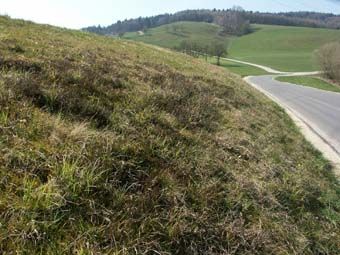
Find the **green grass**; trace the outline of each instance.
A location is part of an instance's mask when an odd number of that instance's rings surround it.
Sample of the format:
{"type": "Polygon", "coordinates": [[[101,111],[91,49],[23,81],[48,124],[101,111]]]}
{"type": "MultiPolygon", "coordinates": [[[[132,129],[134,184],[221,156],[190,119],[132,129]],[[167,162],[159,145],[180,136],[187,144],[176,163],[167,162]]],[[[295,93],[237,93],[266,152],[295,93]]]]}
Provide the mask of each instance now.
{"type": "Polygon", "coordinates": [[[139,32],[126,33],[124,36],[125,39],[129,39],[159,46],[167,48],[174,48],[179,46],[182,41],[190,40],[202,45],[208,45],[214,42],[227,41],[227,37],[219,34],[221,31],[221,27],[217,25],[201,22],[177,22],[168,25],[164,25],[156,28],[148,29],[144,35],[140,35],[139,32]]]}
{"type": "MultiPolygon", "coordinates": [[[[242,77],[250,76],[263,75],[269,74],[269,73],[259,68],[244,64],[226,60],[225,59],[221,59],[220,62],[221,67],[223,67],[230,71],[239,75],[242,77]]],[[[209,57],[208,60],[209,63],[217,65],[217,61],[215,57],[209,57]]]]}
{"type": "Polygon", "coordinates": [[[0,17],[0,248],[1,254],[250,254],[337,254],[340,248],[340,189],[328,163],[303,137],[284,111],[235,75],[197,59],[139,43],[115,39],[0,17]]]}
{"type": "MultiPolygon", "coordinates": [[[[203,45],[209,45],[214,42],[218,42],[223,41],[227,44],[228,37],[219,35],[222,30],[220,26],[213,24],[198,22],[178,22],[147,30],[144,34],[137,32],[126,33],[123,38],[138,41],[171,49],[179,46],[183,40],[188,40],[193,41],[203,45]]],[[[220,65],[232,72],[243,76],[268,74],[266,72],[258,68],[247,65],[232,62],[224,60],[222,60],[220,65]]],[[[216,62],[214,58],[209,58],[209,63],[215,64],[216,62]]]]}
{"type": "Polygon", "coordinates": [[[314,51],[326,43],[340,40],[340,31],[335,30],[312,28],[290,27],[282,26],[256,25],[253,27],[257,30],[254,33],[233,39],[230,46],[230,56],[242,60],[264,65],[284,71],[311,71],[320,69],[314,56],[314,51]]]}
{"type": "MultiPolygon", "coordinates": [[[[190,40],[205,45],[210,44],[215,41],[221,41],[225,42],[230,41],[229,49],[230,57],[237,59],[267,66],[283,71],[314,71],[319,69],[314,52],[325,43],[340,40],[340,31],[327,29],[295,27],[262,25],[253,25],[254,32],[245,36],[237,37],[220,36],[221,27],[213,24],[193,22],[179,22],[147,30],[143,36],[138,33],[127,33],[123,38],[134,40],[167,48],[173,48],[180,45],[183,40],[190,40]]],[[[238,68],[237,67],[231,68],[234,72],[243,74],[243,65],[238,68]]],[[[254,72],[252,69],[250,73],[254,72]]]]}
{"type": "Polygon", "coordinates": [[[281,77],[277,77],[276,79],[283,82],[287,82],[296,84],[310,87],[328,91],[336,92],[340,92],[340,86],[335,85],[327,82],[321,79],[321,78],[309,76],[298,76],[294,77],[293,75],[292,77],[286,76],[288,77],[283,76],[281,77]]]}

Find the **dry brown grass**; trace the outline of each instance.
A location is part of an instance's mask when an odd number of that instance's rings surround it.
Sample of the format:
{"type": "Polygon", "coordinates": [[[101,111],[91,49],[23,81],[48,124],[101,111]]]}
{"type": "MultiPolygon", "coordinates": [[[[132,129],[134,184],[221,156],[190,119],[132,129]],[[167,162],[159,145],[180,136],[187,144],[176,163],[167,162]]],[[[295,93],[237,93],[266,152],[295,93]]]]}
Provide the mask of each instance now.
{"type": "Polygon", "coordinates": [[[339,185],[333,175],[329,164],[305,140],[282,109],[271,103],[236,77],[223,70],[183,55],[158,50],[149,46],[0,17],[0,52],[2,57],[0,79],[0,249],[2,254],[247,254],[337,254],[340,247],[339,185]]]}

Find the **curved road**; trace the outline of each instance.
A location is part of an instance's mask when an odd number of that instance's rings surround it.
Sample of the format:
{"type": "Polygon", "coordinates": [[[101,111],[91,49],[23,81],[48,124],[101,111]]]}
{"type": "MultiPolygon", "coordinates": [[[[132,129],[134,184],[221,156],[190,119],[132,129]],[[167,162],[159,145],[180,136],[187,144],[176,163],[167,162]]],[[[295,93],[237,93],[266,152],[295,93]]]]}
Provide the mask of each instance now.
{"type": "MultiPolygon", "coordinates": [[[[265,94],[286,109],[287,111],[297,124],[301,127],[302,131],[313,144],[324,153],[327,158],[335,163],[339,170],[340,162],[340,93],[330,92],[288,83],[276,81],[275,78],[279,75],[266,75],[264,76],[260,76],[246,77],[245,80],[250,84],[265,94]]],[[[290,75],[298,75],[298,73],[293,73],[290,75]]]]}
{"type": "Polygon", "coordinates": [[[220,58],[228,61],[230,61],[234,62],[248,65],[256,67],[261,69],[269,73],[276,74],[287,74],[287,72],[282,72],[278,70],[265,66],[244,61],[239,60],[230,58],[220,58]]]}
{"type": "Polygon", "coordinates": [[[294,76],[312,75],[316,75],[322,73],[318,71],[310,72],[283,72],[266,66],[262,65],[239,60],[231,58],[220,58],[222,59],[233,62],[239,63],[256,67],[265,71],[271,74],[285,75],[294,76]]]}

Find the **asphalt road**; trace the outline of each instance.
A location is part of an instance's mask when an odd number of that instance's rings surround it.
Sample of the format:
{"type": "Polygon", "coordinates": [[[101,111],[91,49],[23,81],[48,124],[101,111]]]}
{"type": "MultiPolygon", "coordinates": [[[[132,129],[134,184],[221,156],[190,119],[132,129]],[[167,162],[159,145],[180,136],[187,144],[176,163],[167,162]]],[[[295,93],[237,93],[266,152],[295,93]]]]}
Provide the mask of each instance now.
{"type": "Polygon", "coordinates": [[[340,93],[336,93],[287,83],[274,80],[275,75],[268,75],[264,76],[247,77],[246,80],[254,86],[261,90],[285,108],[293,111],[298,118],[302,121],[325,142],[326,142],[333,151],[340,157],[340,93]]]}

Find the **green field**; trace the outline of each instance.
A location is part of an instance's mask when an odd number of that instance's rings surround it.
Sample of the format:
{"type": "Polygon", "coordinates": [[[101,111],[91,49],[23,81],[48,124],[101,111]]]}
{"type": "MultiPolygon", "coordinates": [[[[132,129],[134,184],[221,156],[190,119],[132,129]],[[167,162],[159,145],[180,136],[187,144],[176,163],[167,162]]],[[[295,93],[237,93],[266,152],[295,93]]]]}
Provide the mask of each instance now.
{"type": "MultiPolygon", "coordinates": [[[[190,40],[205,44],[209,44],[215,41],[229,41],[229,57],[237,59],[267,66],[283,71],[314,71],[319,69],[315,55],[315,51],[324,44],[330,42],[340,40],[340,31],[327,29],[295,27],[264,25],[253,25],[254,32],[245,36],[237,37],[220,36],[221,27],[213,24],[193,22],[179,22],[147,30],[143,36],[137,32],[125,34],[125,38],[169,48],[173,48],[177,46],[184,40],[190,40]]],[[[233,68],[236,72],[243,72],[233,68]]]]}
{"type": "MultiPolygon", "coordinates": [[[[249,76],[264,75],[269,74],[269,73],[259,68],[252,66],[240,63],[230,61],[223,59],[221,59],[220,62],[221,67],[223,67],[230,71],[231,72],[235,73],[243,77],[249,76]]],[[[209,57],[208,60],[209,63],[214,64],[216,65],[217,63],[216,57],[209,57]]]]}
{"type": "Polygon", "coordinates": [[[340,86],[329,83],[325,81],[320,78],[311,76],[283,76],[276,78],[276,79],[283,82],[287,82],[300,85],[324,90],[329,91],[336,92],[340,92],[340,86]]]}
{"type": "MultiPolygon", "coordinates": [[[[193,41],[204,45],[208,45],[214,42],[224,41],[226,44],[229,37],[218,35],[222,28],[218,25],[200,22],[178,22],[171,24],[162,26],[148,30],[144,32],[133,32],[124,34],[124,39],[129,39],[163,47],[168,48],[174,48],[179,46],[182,41],[187,40],[193,41]]],[[[221,60],[221,65],[229,70],[242,76],[267,74],[268,73],[258,68],[247,65],[232,62],[224,60],[221,60]]],[[[214,64],[216,63],[215,58],[209,58],[209,62],[214,64]]]]}
{"type": "Polygon", "coordinates": [[[313,71],[319,69],[315,58],[314,53],[319,47],[328,42],[340,40],[340,31],[336,30],[308,28],[262,25],[255,25],[256,32],[254,33],[233,39],[230,46],[230,57],[245,61],[247,61],[268,66],[283,71],[313,71]]]}
{"type": "Polygon", "coordinates": [[[340,188],[331,166],[316,149],[308,143],[285,111],[238,77],[223,69],[186,55],[139,43],[6,18],[0,17],[0,254],[42,255],[67,254],[83,255],[102,254],[128,255],[137,254],[209,255],[316,254],[337,254],[340,249],[340,188]]]}
{"type": "Polygon", "coordinates": [[[126,33],[123,38],[128,39],[144,42],[145,43],[157,45],[162,47],[171,48],[178,47],[182,41],[187,40],[193,41],[203,45],[208,45],[214,42],[227,41],[227,37],[219,35],[219,32],[221,32],[221,27],[217,25],[208,23],[198,22],[178,22],[171,24],[162,26],[155,28],[149,29],[143,34],[139,32],[126,33]]]}

